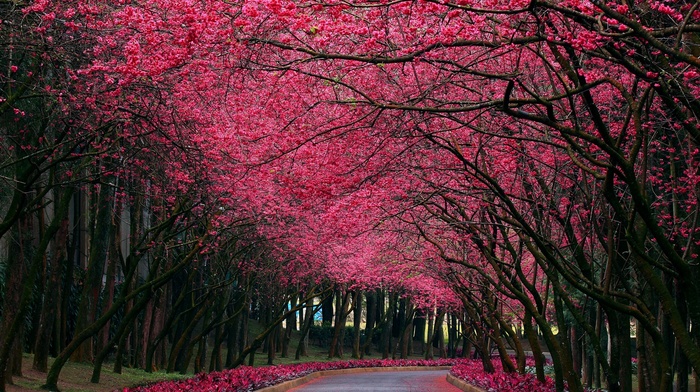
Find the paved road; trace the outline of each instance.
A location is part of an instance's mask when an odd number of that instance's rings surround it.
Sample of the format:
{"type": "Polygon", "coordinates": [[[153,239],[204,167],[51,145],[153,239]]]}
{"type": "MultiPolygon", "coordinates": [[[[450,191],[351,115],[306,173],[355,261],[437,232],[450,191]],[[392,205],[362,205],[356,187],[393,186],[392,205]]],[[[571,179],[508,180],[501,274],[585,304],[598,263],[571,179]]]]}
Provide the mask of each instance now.
{"type": "Polygon", "coordinates": [[[291,389],[290,392],[352,392],[356,391],[369,392],[460,392],[460,390],[446,381],[447,370],[427,370],[425,371],[408,371],[374,372],[346,374],[320,377],[298,387],[291,389]]]}

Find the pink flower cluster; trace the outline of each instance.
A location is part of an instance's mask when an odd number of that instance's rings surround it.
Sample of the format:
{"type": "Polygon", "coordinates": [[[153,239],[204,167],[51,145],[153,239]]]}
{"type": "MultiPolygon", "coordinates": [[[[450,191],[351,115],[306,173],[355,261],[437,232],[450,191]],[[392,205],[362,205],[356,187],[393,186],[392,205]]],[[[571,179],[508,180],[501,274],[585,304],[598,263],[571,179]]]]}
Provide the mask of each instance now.
{"type": "Polygon", "coordinates": [[[372,367],[397,367],[420,366],[451,366],[466,363],[465,359],[438,359],[436,360],[361,360],[326,362],[312,362],[288,365],[283,365],[264,367],[253,367],[243,366],[233,369],[220,372],[203,373],[189,379],[168,381],[130,388],[125,388],[122,392],[164,392],[179,391],[234,392],[252,391],[298,378],[317,371],[372,367]]]}
{"type": "Polygon", "coordinates": [[[454,376],[482,389],[489,391],[516,392],[514,391],[543,392],[552,392],[556,390],[553,380],[547,376],[545,383],[537,381],[536,376],[531,374],[506,373],[500,368],[500,364],[494,363],[497,372],[491,373],[484,372],[481,361],[473,360],[455,365],[449,372],[454,376]]]}

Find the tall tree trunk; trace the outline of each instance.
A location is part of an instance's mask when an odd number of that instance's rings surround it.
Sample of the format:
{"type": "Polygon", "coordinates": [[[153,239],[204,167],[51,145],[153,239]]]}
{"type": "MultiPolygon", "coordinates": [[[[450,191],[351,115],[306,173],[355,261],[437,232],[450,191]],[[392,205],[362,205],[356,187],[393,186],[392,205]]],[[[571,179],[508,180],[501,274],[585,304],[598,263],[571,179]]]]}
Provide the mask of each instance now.
{"type": "Polygon", "coordinates": [[[331,326],[333,322],[334,310],[333,311],[334,296],[332,295],[322,301],[322,306],[321,310],[322,314],[322,325],[326,326],[331,326]]]}
{"type": "Polygon", "coordinates": [[[318,309],[313,307],[313,301],[309,301],[306,307],[304,323],[301,329],[301,333],[299,341],[295,355],[295,360],[299,360],[301,356],[308,356],[307,351],[308,335],[310,328],[313,323],[314,316],[318,309]]]}
{"type": "Polygon", "coordinates": [[[362,311],[362,291],[358,289],[355,293],[354,299],[353,300],[354,304],[353,317],[353,324],[354,332],[353,339],[352,358],[359,359],[361,356],[361,333],[362,311]]]}
{"type": "Polygon", "coordinates": [[[221,324],[215,329],[214,334],[214,341],[212,346],[212,350],[209,365],[209,372],[219,371],[223,371],[223,363],[222,352],[221,348],[223,341],[226,337],[227,333],[224,327],[226,324],[221,324]]]}
{"type": "Polygon", "coordinates": [[[457,326],[456,317],[453,313],[449,313],[447,317],[448,325],[448,335],[447,356],[450,358],[455,358],[456,354],[457,336],[457,326]]]}
{"type": "Polygon", "coordinates": [[[433,309],[429,309],[427,315],[427,325],[428,327],[426,339],[425,350],[425,360],[432,360],[434,357],[434,352],[432,343],[434,331],[434,324],[433,326],[434,314],[433,309]]]}
{"type": "Polygon", "coordinates": [[[121,374],[122,357],[124,350],[124,342],[129,334],[134,328],[134,322],[148,304],[152,303],[152,297],[145,295],[124,315],[121,321],[114,336],[111,338],[97,354],[93,366],[93,372],[91,380],[92,383],[98,383],[100,378],[101,371],[103,363],[113,346],[117,345],[117,353],[115,361],[114,373],[121,374]]]}
{"type": "Polygon", "coordinates": [[[365,354],[369,355],[371,352],[372,341],[374,336],[375,326],[377,317],[377,295],[376,291],[371,291],[366,294],[367,306],[367,316],[365,332],[365,341],[361,349],[360,358],[364,358],[365,354]]]}
{"type": "Polygon", "coordinates": [[[462,328],[462,353],[461,358],[470,358],[471,351],[472,347],[472,343],[469,337],[470,333],[469,329],[468,324],[465,320],[461,320],[462,328]]]}
{"type": "MultiPolygon", "coordinates": [[[[99,295],[102,288],[102,280],[111,238],[113,234],[112,215],[114,198],[112,186],[105,185],[111,183],[111,178],[107,178],[105,182],[100,188],[96,208],[95,229],[90,244],[90,253],[82,289],[76,322],[76,333],[80,333],[96,320],[99,295]]],[[[71,356],[71,360],[78,362],[91,362],[93,358],[93,338],[85,340],[71,356]]]]}
{"type": "MultiPolygon", "coordinates": [[[[164,351],[166,348],[164,342],[165,338],[172,330],[173,326],[180,317],[179,309],[184,302],[186,297],[186,290],[181,290],[172,305],[168,306],[170,295],[161,295],[159,310],[161,314],[159,325],[157,329],[158,332],[155,336],[149,343],[146,349],[146,355],[145,372],[151,372],[154,370],[154,359],[157,350],[160,346],[164,351]],[[172,312],[166,312],[165,307],[171,308],[172,312]]],[[[172,291],[173,282],[166,285],[166,292],[170,294],[172,291]]],[[[166,355],[163,354],[162,368],[167,366],[166,355]]],[[[193,278],[195,272],[193,269],[188,275],[188,281],[193,278]]]]}
{"type": "Polygon", "coordinates": [[[384,323],[382,327],[381,344],[380,344],[382,352],[382,359],[388,359],[391,353],[391,347],[393,324],[394,315],[396,307],[397,297],[395,294],[391,293],[389,295],[389,305],[384,317],[384,323]]]}
{"type": "MultiPolygon", "coordinates": [[[[292,331],[296,330],[296,317],[297,313],[295,312],[290,314],[286,321],[286,328],[283,330],[284,332],[281,337],[281,354],[280,354],[282,358],[287,358],[289,354],[289,344],[291,340],[292,331]]],[[[296,295],[291,298],[290,304],[293,309],[296,305],[297,297],[296,295]]]]}
{"type": "Polygon", "coordinates": [[[345,326],[345,321],[347,317],[351,294],[348,290],[343,296],[340,291],[336,291],[336,309],[334,329],[329,351],[329,359],[337,356],[342,358],[343,352],[343,344],[342,337],[345,326]]]}
{"type": "MultiPolygon", "coordinates": [[[[249,342],[249,329],[250,313],[249,306],[246,306],[243,311],[241,321],[241,327],[238,332],[239,334],[238,338],[239,350],[238,355],[241,356],[249,342]]],[[[248,305],[250,300],[248,297],[248,305]]],[[[233,365],[232,363],[232,367],[236,367],[233,365]]]]}
{"type": "MultiPolygon", "coordinates": [[[[105,286],[102,297],[102,312],[106,312],[112,305],[114,297],[116,269],[117,265],[115,249],[115,244],[119,240],[115,237],[115,241],[111,241],[110,252],[108,259],[108,264],[105,277],[105,286]]],[[[111,321],[108,321],[98,334],[96,341],[95,352],[99,352],[108,344],[110,332],[110,327],[111,321]]]]}
{"type": "Polygon", "coordinates": [[[245,311],[244,309],[243,311],[228,321],[225,328],[227,330],[226,345],[227,351],[226,355],[225,368],[230,368],[239,350],[238,343],[239,331],[242,325],[242,318],[245,311]]]}
{"type": "Polygon", "coordinates": [[[3,307],[2,319],[0,322],[0,349],[2,350],[0,354],[0,391],[5,391],[5,384],[13,384],[12,369],[13,360],[12,349],[16,343],[17,337],[21,323],[15,321],[20,317],[20,309],[9,304],[18,304],[21,302],[22,288],[22,283],[25,277],[24,253],[23,238],[23,231],[18,224],[14,229],[10,231],[11,235],[8,246],[8,256],[5,269],[5,285],[3,299],[4,306],[3,307]]]}
{"type": "Polygon", "coordinates": [[[546,381],[544,367],[546,360],[543,352],[536,332],[532,324],[532,314],[526,310],[525,317],[523,322],[524,330],[534,358],[536,374],[537,380],[543,383],[546,381]]]}
{"type": "MultiPolygon", "coordinates": [[[[47,375],[46,382],[41,388],[53,390],[56,389],[59,376],[62,369],[72,353],[86,340],[90,338],[127,302],[131,300],[140,294],[146,295],[155,291],[167,283],[197,256],[201,250],[201,246],[198,242],[185,257],[176,264],[156,276],[152,273],[145,283],[129,294],[122,292],[119,298],[108,312],[102,315],[94,322],[82,331],[76,334],[71,341],[65,348],[56,358],[51,366],[47,375]]],[[[132,270],[126,274],[125,281],[128,282],[133,278],[134,271],[132,270]]]]}
{"type": "Polygon", "coordinates": [[[411,345],[413,328],[414,311],[414,307],[413,303],[407,300],[407,306],[405,324],[402,332],[401,339],[401,359],[407,359],[410,353],[410,349],[411,345]]]}
{"type": "Polygon", "coordinates": [[[69,224],[69,220],[65,216],[59,224],[59,228],[52,242],[52,256],[49,261],[47,271],[47,282],[37,335],[37,339],[34,346],[34,354],[33,369],[45,373],[48,369],[48,361],[49,349],[51,345],[51,339],[56,321],[58,298],[54,293],[58,293],[60,289],[60,282],[62,267],[70,261],[66,261],[69,224]]]}
{"type": "Polygon", "coordinates": [[[279,336],[279,331],[281,327],[280,325],[277,325],[268,336],[267,340],[268,344],[267,361],[267,365],[273,365],[274,363],[277,345],[278,340],[279,336]]]}
{"type": "Polygon", "coordinates": [[[413,321],[414,327],[414,333],[412,338],[414,342],[420,342],[420,355],[424,355],[425,351],[425,347],[426,321],[426,313],[423,309],[418,309],[415,316],[413,321]]]}
{"type": "MultiPolygon", "coordinates": [[[[21,334],[21,328],[32,297],[35,280],[38,274],[39,268],[43,265],[44,255],[51,241],[59,230],[61,223],[67,215],[71,196],[70,192],[65,192],[57,203],[56,210],[54,216],[34,252],[29,259],[29,265],[25,266],[25,260],[28,256],[23,237],[25,232],[29,232],[29,217],[24,216],[18,221],[17,230],[14,236],[15,240],[11,242],[9,247],[10,251],[9,257],[6,267],[6,283],[4,297],[3,319],[0,323],[0,390],[4,391],[6,383],[13,380],[7,378],[8,372],[12,372],[13,367],[22,366],[15,361],[10,361],[12,350],[16,340],[21,334]],[[25,220],[23,227],[18,226],[25,220]],[[7,306],[7,304],[15,304],[15,306],[7,306]]],[[[21,343],[17,342],[19,351],[22,349],[21,343]]]]}
{"type": "MultiPolygon", "coordinates": [[[[70,308],[71,310],[71,293],[76,284],[74,279],[75,275],[76,261],[80,246],[81,236],[81,225],[74,222],[72,232],[70,238],[71,238],[67,252],[67,259],[64,267],[62,284],[60,291],[61,300],[59,308],[59,313],[56,325],[57,330],[56,335],[56,344],[53,356],[58,356],[65,348],[68,343],[69,330],[68,332],[70,308]]],[[[73,196],[72,207],[75,220],[79,221],[82,214],[80,214],[81,202],[81,192],[76,192],[73,196]]]]}
{"type": "Polygon", "coordinates": [[[178,370],[183,371],[181,362],[185,353],[181,352],[191,337],[192,332],[202,319],[209,311],[208,300],[199,307],[199,309],[189,321],[179,338],[173,346],[170,353],[167,370],[168,373],[178,370]]]}
{"type": "Polygon", "coordinates": [[[444,330],[443,325],[444,321],[445,313],[443,310],[436,319],[436,325],[434,329],[435,334],[437,339],[437,347],[439,351],[439,357],[444,359],[446,356],[444,330]]]}
{"type": "Polygon", "coordinates": [[[406,298],[401,298],[397,300],[397,307],[398,311],[394,313],[393,319],[392,336],[395,340],[396,344],[392,346],[391,355],[392,359],[397,359],[397,352],[399,351],[402,344],[402,340],[401,340],[406,322],[406,298]]]}

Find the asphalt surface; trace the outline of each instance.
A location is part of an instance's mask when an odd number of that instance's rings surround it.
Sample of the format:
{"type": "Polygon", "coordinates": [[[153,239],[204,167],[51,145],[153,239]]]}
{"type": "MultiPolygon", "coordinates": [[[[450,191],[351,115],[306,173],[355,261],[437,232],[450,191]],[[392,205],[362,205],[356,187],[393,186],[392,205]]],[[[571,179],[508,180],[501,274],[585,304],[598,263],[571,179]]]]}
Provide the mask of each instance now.
{"type": "Polygon", "coordinates": [[[460,390],[446,381],[447,370],[427,370],[425,371],[408,371],[374,372],[346,374],[320,377],[288,391],[293,392],[352,392],[356,391],[371,392],[460,392],[460,390]]]}

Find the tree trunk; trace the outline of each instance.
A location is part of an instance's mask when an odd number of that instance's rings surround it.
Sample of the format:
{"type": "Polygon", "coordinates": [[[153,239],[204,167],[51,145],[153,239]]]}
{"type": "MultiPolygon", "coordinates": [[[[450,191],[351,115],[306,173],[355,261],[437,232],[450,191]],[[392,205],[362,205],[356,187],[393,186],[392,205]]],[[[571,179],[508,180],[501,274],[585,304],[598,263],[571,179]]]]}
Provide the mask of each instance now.
{"type": "Polygon", "coordinates": [[[244,309],[243,311],[228,321],[225,328],[227,332],[226,343],[227,352],[226,355],[225,368],[230,368],[238,352],[238,345],[239,331],[241,327],[242,323],[242,318],[245,311],[244,309]]]}
{"type": "Polygon", "coordinates": [[[530,312],[526,311],[524,320],[523,322],[524,330],[534,358],[536,374],[537,380],[543,383],[546,381],[544,369],[544,366],[546,359],[544,355],[536,332],[532,325],[532,316],[530,312]]]}
{"type": "MultiPolygon", "coordinates": [[[[17,361],[11,361],[14,365],[10,366],[12,349],[16,339],[21,335],[21,328],[32,297],[35,279],[41,266],[43,266],[44,255],[51,241],[59,230],[61,223],[67,215],[70,203],[71,191],[66,191],[58,201],[54,217],[46,230],[30,260],[27,271],[24,264],[27,257],[23,236],[28,230],[30,223],[27,216],[18,221],[17,228],[14,236],[15,240],[10,242],[9,248],[10,252],[6,267],[6,277],[3,316],[0,326],[0,390],[4,391],[5,385],[13,380],[5,378],[13,370],[12,366],[17,366],[17,361]],[[15,306],[7,306],[7,304],[15,304],[15,306]]],[[[19,350],[22,350],[22,344],[18,343],[19,350]]],[[[19,359],[21,367],[21,355],[19,359]]]]}
{"type": "MultiPolygon", "coordinates": [[[[170,281],[174,275],[178,273],[198,255],[201,249],[201,245],[195,245],[185,257],[176,264],[156,276],[150,276],[147,282],[140,286],[135,290],[127,295],[123,293],[109,310],[85,329],[75,335],[71,341],[59,355],[57,356],[49,370],[46,381],[42,388],[52,390],[57,389],[57,384],[60,373],[64,365],[72,353],[86,340],[90,338],[127,302],[131,300],[140,294],[147,295],[147,293],[152,293],[170,281]]],[[[124,281],[129,282],[133,277],[133,271],[129,271],[124,281]]]]}
{"type": "Polygon", "coordinates": [[[367,306],[367,316],[365,332],[365,341],[361,349],[360,358],[364,358],[365,354],[370,356],[371,350],[372,342],[374,334],[377,312],[377,295],[376,291],[371,291],[366,294],[367,306]]]}
{"type": "Polygon", "coordinates": [[[282,327],[278,324],[267,337],[268,346],[267,359],[267,365],[273,365],[275,360],[276,348],[279,335],[279,329],[282,327]]]}
{"type": "Polygon", "coordinates": [[[382,359],[386,359],[389,358],[391,351],[391,344],[392,338],[393,322],[397,299],[395,294],[391,293],[389,295],[389,305],[387,310],[384,316],[384,323],[382,327],[382,331],[381,340],[380,346],[382,351],[382,359]]]}
{"type": "Polygon", "coordinates": [[[354,305],[353,316],[353,324],[354,332],[353,339],[352,358],[359,359],[361,356],[361,333],[362,311],[362,291],[358,289],[355,293],[353,301],[354,305]]]}
{"type": "Polygon", "coordinates": [[[93,366],[93,372],[91,380],[92,383],[99,383],[100,376],[103,363],[113,346],[117,345],[117,353],[115,363],[114,373],[121,374],[122,354],[124,350],[124,342],[129,333],[134,329],[134,322],[148,304],[152,303],[152,298],[148,296],[144,295],[124,316],[121,321],[114,336],[111,338],[97,354],[93,366]]]}
{"type": "Polygon", "coordinates": [[[445,348],[445,343],[444,330],[443,326],[445,313],[443,310],[436,319],[436,325],[434,329],[437,340],[437,347],[439,351],[439,357],[445,359],[447,355],[445,348]]]}
{"type": "Polygon", "coordinates": [[[180,337],[173,346],[170,353],[167,370],[168,373],[178,370],[182,372],[182,357],[184,353],[180,352],[185,348],[186,344],[190,339],[192,332],[199,323],[200,320],[206,315],[209,310],[207,299],[206,303],[202,304],[199,309],[187,324],[183,332],[179,335],[180,337]]]}
{"type": "Polygon", "coordinates": [[[338,357],[342,358],[343,352],[343,343],[342,339],[345,326],[345,321],[347,317],[349,304],[350,304],[351,292],[347,291],[343,296],[340,291],[336,291],[336,302],[335,321],[332,338],[329,351],[329,358],[338,357]]]}
{"type": "Polygon", "coordinates": [[[5,269],[5,283],[3,299],[2,319],[0,321],[0,391],[5,392],[5,384],[13,384],[13,364],[14,360],[13,349],[17,342],[19,329],[23,323],[19,320],[21,316],[21,310],[18,306],[10,304],[20,304],[21,302],[25,274],[24,245],[23,230],[19,227],[23,219],[10,231],[11,235],[8,242],[8,256],[5,269]]]}
{"type": "Polygon", "coordinates": [[[56,309],[58,296],[53,294],[59,292],[60,286],[61,268],[66,262],[66,242],[68,238],[69,219],[65,218],[61,220],[60,226],[52,243],[52,255],[47,270],[47,282],[46,287],[37,334],[37,338],[34,347],[34,354],[33,369],[42,372],[46,372],[48,368],[48,362],[49,348],[51,344],[51,338],[56,320],[56,309]]]}
{"type": "Polygon", "coordinates": [[[333,308],[334,297],[335,296],[331,295],[322,302],[322,325],[332,326],[333,321],[333,317],[334,313],[333,308]]]}
{"type": "Polygon", "coordinates": [[[425,350],[425,359],[430,360],[434,359],[432,340],[433,340],[434,328],[433,322],[434,318],[434,314],[432,309],[429,309],[427,316],[427,325],[428,327],[426,339],[425,350]]]}
{"type": "Polygon", "coordinates": [[[414,310],[414,305],[408,299],[407,302],[406,318],[405,325],[402,332],[401,341],[401,359],[407,359],[410,353],[410,349],[411,345],[413,328],[414,310]]]}
{"type": "MultiPolygon", "coordinates": [[[[250,355],[249,360],[249,366],[254,365],[254,356],[255,352],[261,345],[263,341],[268,335],[274,331],[277,325],[281,324],[284,319],[289,315],[285,311],[281,316],[274,320],[271,324],[267,326],[265,330],[255,337],[252,342],[243,349],[240,354],[233,363],[232,366],[234,368],[244,363],[246,357],[250,355]]],[[[303,303],[306,301],[311,301],[315,295],[310,295],[299,303],[303,303]]],[[[297,311],[299,307],[293,308],[289,311],[297,311]]]]}
{"type": "MultiPolygon", "coordinates": [[[[115,238],[115,241],[111,241],[110,253],[108,259],[108,265],[105,277],[105,283],[106,285],[103,292],[103,296],[102,313],[106,312],[112,305],[114,297],[116,265],[116,257],[114,245],[117,241],[115,238]]],[[[111,320],[110,322],[109,320],[97,335],[95,351],[99,352],[108,345],[111,320]]]]}
{"type": "MultiPolygon", "coordinates": [[[[287,358],[289,354],[289,344],[291,340],[292,333],[296,328],[296,312],[290,314],[286,321],[286,328],[284,328],[281,341],[281,354],[280,354],[282,358],[287,358]]],[[[293,296],[290,302],[292,308],[296,307],[297,296],[293,296]]]]}
{"type": "Polygon", "coordinates": [[[299,360],[301,356],[307,356],[307,346],[309,329],[313,323],[314,316],[318,309],[319,308],[314,309],[313,301],[311,301],[306,307],[304,322],[304,323],[301,329],[301,333],[299,341],[295,355],[295,360],[299,360]]]}
{"type": "MultiPolygon", "coordinates": [[[[90,253],[81,294],[76,322],[76,333],[79,333],[93,323],[96,318],[99,296],[102,286],[102,280],[110,243],[113,233],[112,217],[113,205],[113,189],[109,186],[103,184],[100,188],[96,209],[95,228],[90,245],[90,253]]],[[[71,360],[77,362],[91,362],[93,358],[93,338],[85,340],[71,356],[71,360]]],[[[104,181],[107,185],[111,182],[109,178],[104,181]]]]}

